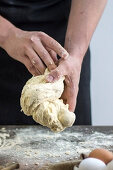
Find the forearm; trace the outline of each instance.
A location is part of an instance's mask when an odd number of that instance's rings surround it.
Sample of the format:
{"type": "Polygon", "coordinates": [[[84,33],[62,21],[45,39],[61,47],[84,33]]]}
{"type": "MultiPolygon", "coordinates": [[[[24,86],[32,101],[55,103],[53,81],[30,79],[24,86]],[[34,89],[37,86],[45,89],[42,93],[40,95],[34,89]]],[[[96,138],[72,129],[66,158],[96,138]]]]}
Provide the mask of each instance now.
{"type": "Polygon", "coordinates": [[[0,17],[0,47],[3,47],[4,42],[6,41],[8,37],[10,32],[13,30],[14,30],[15,26],[7,20],[1,16],[0,17]]]}
{"type": "Polygon", "coordinates": [[[65,46],[66,50],[70,53],[70,55],[79,57],[81,62],[82,62],[84,54],[85,54],[89,44],[92,36],[98,23],[101,16],[105,7],[107,0],[92,0],[94,1],[88,0],[72,0],[71,12],[70,13],[68,25],[65,41],[65,46]]]}

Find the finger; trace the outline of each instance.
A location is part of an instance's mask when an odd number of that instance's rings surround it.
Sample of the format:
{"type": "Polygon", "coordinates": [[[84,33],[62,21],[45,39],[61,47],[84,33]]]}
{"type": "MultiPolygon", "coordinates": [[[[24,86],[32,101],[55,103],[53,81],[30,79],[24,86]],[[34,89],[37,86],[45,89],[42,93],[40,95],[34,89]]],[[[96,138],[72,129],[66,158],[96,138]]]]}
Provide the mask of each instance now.
{"type": "Polygon", "coordinates": [[[53,60],[47,50],[45,49],[40,40],[35,37],[33,37],[32,40],[33,44],[33,48],[40,57],[45,64],[48,68],[50,70],[54,69],[55,67],[56,69],[56,66],[53,60]]]}
{"type": "Polygon", "coordinates": [[[68,77],[70,76],[66,76],[65,82],[67,89],[67,96],[68,94],[67,100],[67,104],[69,104],[69,110],[74,112],[76,104],[78,91],[78,83],[75,76],[74,75],[72,76],[68,77]]]}
{"type": "Polygon", "coordinates": [[[54,51],[61,57],[66,59],[69,55],[67,51],[55,40],[51,37],[44,33],[43,32],[41,37],[42,43],[44,43],[45,45],[46,46],[53,50],[54,51]]]}
{"type": "Polygon", "coordinates": [[[34,50],[32,48],[28,48],[25,53],[26,53],[26,54],[29,58],[33,66],[40,71],[41,74],[43,74],[46,68],[41,60],[34,50]]]}
{"type": "Polygon", "coordinates": [[[46,78],[47,82],[51,82],[51,83],[56,81],[60,79],[61,76],[65,75],[64,70],[60,67],[58,66],[57,68],[50,72],[49,76],[48,74],[46,78]],[[63,73],[64,73],[64,74],[63,75],[63,73]]]}
{"type": "Polygon", "coordinates": [[[54,82],[58,80],[59,80],[60,77],[67,75],[67,73],[69,70],[66,65],[66,62],[61,62],[57,68],[51,71],[49,75],[46,77],[47,82],[54,82]]]}
{"type": "Polygon", "coordinates": [[[70,78],[66,76],[65,81],[65,86],[64,91],[61,97],[63,100],[65,104],[69,104],[69,110],[74,112],[76,104],[76,102],[78,91],[78,84],[76,84],[76,82],[75,77],[70,78]]]}
{"type": "Polygon", "coordinates": [[[47,47],[48,48],[46,48],[53,60],[56,65],[58,65],[58,61],[60,60],[58,60],[56,52],[47,47]]]}
{"type": "Polygon", "coordinates": [[[67,90],[68,95],[67,99],[66,104],[69,104],[69,110],[73,112],[74,112],[76,104],[76,99],[77,95],[76,94],[76,90],[71,87],[72,88],[68,87],[67,86],[66,92],[67,90]]]}
{"type": "Polygon", "coordinates": [[[27,56],[25,56],[23,62],[23,63],[31,74],[35,76],[38,75],[40,75],[41,74],[38,69],[35,68],[27,56]]]}

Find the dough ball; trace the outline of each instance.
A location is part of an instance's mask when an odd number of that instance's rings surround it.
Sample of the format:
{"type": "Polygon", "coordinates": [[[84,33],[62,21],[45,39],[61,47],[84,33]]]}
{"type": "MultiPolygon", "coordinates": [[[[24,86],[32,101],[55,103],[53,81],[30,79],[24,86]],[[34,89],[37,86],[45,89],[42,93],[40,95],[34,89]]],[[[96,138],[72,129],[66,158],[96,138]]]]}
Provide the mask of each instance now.
{"type": "Polygon", "coordinates": [[[47,83],[45,80],[46,77],[48,73],[49,73],[47,69],[44,74],[39,76],[33,77],[29,80],[27,82],[22,91],[20,102],[22,109],[25,114],[29,116],[32,116],[34,120],[44,126],[46,126],[52,130],[52,131],[57,132],[63,131],[66,127],[68,127],[72,126],[75,120],[75,115],[74,113],[69,111],[68,109],[68,105],[65,105],[61,99],[58,98],[60,98],[62,94],[64,89],[64,85],[63,80],[64,82],[64,77],[62,77],[57,81],[53,83],[47,83]]]}
{"type": "MultiPolygon", "coordinates": [[[[68,109],[68,107],[62,107],[60,110],[58,117],[58,118],[64,127],[68,127],[72,126],[75,120],[75,113],[74,115],[72,111],[71,113],[68,109]]],[[[67,106],[68,106],[68,105],[67,104],[67,106]]]]}

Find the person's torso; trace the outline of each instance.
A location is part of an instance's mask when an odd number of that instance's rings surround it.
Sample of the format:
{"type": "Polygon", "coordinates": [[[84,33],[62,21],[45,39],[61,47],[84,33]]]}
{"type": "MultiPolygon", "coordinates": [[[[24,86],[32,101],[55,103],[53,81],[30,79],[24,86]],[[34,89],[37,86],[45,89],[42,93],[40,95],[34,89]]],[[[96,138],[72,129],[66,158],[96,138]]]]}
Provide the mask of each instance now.
{"type": "Polygon", "coordinates": [[[0,14],[11,22],[18,27],[25,29],[36,29],[38,26],[38,29],[42,29],[41,27],[43,24],[48,25],[52,23],[53,25],[57,26],[57,30],[59,26],[60,27],[59,23],[62,21],[67,20],[69,13],[71,0],[0,0],[0,14]]]}

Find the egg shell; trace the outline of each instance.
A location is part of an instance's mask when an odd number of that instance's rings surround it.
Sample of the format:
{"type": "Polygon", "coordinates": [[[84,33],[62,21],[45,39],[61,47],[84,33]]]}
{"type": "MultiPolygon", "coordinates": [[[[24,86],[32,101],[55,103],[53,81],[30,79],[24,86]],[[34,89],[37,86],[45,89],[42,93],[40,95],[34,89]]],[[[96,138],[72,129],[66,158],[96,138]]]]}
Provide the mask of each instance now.
{"type": "Polygon", "coordinates": [[[79,166],[79,170],[105,170],[106,166],[106,164],[102,161],[98,159],[94,158],[88,158],[86,159],[85,159],[81,162],[79,166]]]}
{"type": "Polygon", "coordinates": [[[73,170],[78,170],[80,169],[75,166],[73,170]]]}
{"type": "Polygon", "coordinates": [[[108,163],[106,169],[104,170],[113,170],[113,159],[112,161],[108,163]]]}
{"type": "Polygon", "coordinates": [[[113,160],[113,153],[105,149],[96,149],[92,151],[89,155],[89,157],[96,158],[101,160],[106,164],[107,164],[111,161],[113,160]]]}

